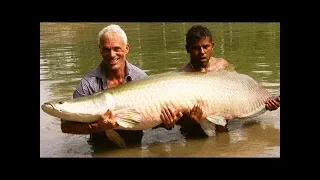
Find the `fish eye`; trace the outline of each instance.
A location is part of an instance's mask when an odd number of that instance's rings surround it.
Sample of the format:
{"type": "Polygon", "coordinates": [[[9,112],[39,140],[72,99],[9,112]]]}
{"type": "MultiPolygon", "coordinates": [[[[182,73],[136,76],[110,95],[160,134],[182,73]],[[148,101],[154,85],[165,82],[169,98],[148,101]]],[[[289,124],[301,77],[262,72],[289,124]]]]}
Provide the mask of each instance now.
{"type": "Polygon", "coordinates": [[[64,102],[63,101],[59,101],[59,104],[63,104],[64,102]]]}

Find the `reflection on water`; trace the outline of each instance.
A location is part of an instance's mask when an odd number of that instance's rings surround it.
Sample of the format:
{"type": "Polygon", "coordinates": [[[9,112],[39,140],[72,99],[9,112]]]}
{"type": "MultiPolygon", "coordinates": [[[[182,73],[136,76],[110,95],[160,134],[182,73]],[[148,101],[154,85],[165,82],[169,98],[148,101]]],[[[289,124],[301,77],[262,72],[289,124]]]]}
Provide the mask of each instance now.
{"type": "Polygon", "coordinates": [[[230,122],[229,127],[229,132],[220,133],[215,137],[203,138],[185,139],[181,134],[179,130],[179,126],[177,126],[170,131],[159,129],[148,131],[144,137],[141,146],[130,147],[125,149],[109,149],[99,152],[93,153],[93,157],[250,157],[254,156],[265,157],[275,156],[279,157],[280,150],[279,146],[280,132],[280,126],[274,126],[275,121],[279,121],[279,111],[275,111],[254,120],[245,122],[238,121],[230,122]]]}
{"type": "MultiPolygon", "coordinates": [[[[109,149],[93,150],[87,142],[88,136],[63,134],[60,129],[60,123],[59,119],[47,115],[40,109],[40,157],[47,157],[184,157],[275,157],[280,157],[280,110],[269,112],[248,122],[235,121],[230,123],[229,132],[221,133],[216,137],[211,138],[187,139],[180,133],[178,125],[171,132],[164,129],[146,130],[141,145],[120,149],[109,149]]],[[[96,67],[101,61],[98,46],[98,32],[108,23],[40,23],[40,105],[49,100],[71,97],[74,90],[80,79],[90,70],[96,67]]],[[[234,65],[237,71],[249,75],[260,82],[274,95],[280,94],[280,23],[202,23],[212,31],[215,43],[214,56],[224,58],[234,65]]],[[[130,46],[130,51],[128,55],[128,60],[145,71],[149,75],[176,70],[188,61],[188,55],[185,50],[185,35],[189,27],[197,23],[119,23],[127,33],[130,46]]]]}

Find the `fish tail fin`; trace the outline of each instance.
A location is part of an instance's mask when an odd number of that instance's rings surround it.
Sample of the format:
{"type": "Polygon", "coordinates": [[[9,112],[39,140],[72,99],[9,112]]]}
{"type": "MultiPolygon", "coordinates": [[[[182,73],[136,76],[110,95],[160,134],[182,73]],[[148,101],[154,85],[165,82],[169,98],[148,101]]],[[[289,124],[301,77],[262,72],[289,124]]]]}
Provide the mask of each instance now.
{"type": "Polygon", "coordinates": [[[138,124],[142,121],[142,114],[135,110],[136,109],[130,108],[125,108],[127,109],[123,109],[117,110],[115,112],[115,119],[117,123],[121,126],[125,128],[132,128],[138,124]]]}
{"type": "Polygon", "coordinates": [[[211,115],[206,118],[206,119],[211,122],[218,125],[225,126],[227,123],[225,117],[220,115],[211,115]]]}
{"type": "Polygon", "coordinates": [[[227,122],[224,116],[218,115],[210,115],[202,120],[201,118],[199,122],[204,132],[209,136],[215,136],[216,134],[216,130],[215,132],[216,127],[216,125],[225,126],[226,126],[227,122]]]}
{"type": "Polygon", "coordinates": [[[126,144],[122,137],[114,130],[113,129],[109,129],[105,131],[106,135],[107,135],[108,139],[115,143],[118,147],[126,147],[126,144]]]}
{"type": "Polygon", "coordinates": [[[203,130],[207,135],[208,136],[215,136],[216,134],[215,128],[215,124],[205,119],[200,119],[199,122],[200,125],[203,130]]]}

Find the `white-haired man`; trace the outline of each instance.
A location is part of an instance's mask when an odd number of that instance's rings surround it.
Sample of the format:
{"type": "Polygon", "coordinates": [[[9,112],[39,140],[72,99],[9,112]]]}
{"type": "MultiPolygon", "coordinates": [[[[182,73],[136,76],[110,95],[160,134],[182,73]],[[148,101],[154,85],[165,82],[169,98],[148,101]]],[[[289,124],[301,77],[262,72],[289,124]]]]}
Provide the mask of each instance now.
{"type": "MultiPolygon", "coordinates": [[[[127,82],[144,78],[148,75],[142,70],[127,61],[126,56],[128,53],[130,48],[126,34],[118,25],[113,24],[104,28],[99,32],[98,41],[100,52],[103,59],[96,69],[92,70],[82,78],[73,94],[73,98],[87,96],[105,89],[115,87],[127,82]]],[[[114,143],[108,139],[104,131],[108,129],[116,128],[117,124],[110,110],[106,110],[106,112],[100,121],[88,124],[68,121],[62,121],[61,126],[62,133],[81,134],[90,134],[90,138],[88,142],[98,146],[114,146],[114,143]]],[[[170,107],[164,109],[161,118],[165,127],[171,128],[175,123],[174,119],[178,119],[183,115],[180,112],[176,113],[170,107]],[[169,118],[163,118],[170,114],[169,118]]],[[[143,135],[143,131],[134,131],[116,130],[123,139],[128,144],[136,143],[141,141],[143,135]]]]}

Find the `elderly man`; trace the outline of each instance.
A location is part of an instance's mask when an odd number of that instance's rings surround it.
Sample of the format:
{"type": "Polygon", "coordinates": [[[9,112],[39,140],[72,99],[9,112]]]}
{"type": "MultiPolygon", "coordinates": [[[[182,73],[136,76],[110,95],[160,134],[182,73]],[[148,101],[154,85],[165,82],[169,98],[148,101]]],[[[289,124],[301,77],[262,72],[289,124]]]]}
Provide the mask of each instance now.
{"type": "MultiPolygon", "coordinates": [[[[115,87],[127,82],[144,78],[148,75],[142,70],[127,61],[126,56],[128,53],[130,48],[126,34],[118,25],[110,25],[100,30],[98,37],[98,41],[100,53],[103,59],[96,69],[94,69],[84,76],[81,80],[73,94],[73,98],[87,96],[105,89],[115,87]]],[[[67,121],[62,120],[61,129],[63,133],[80,134],[90,134],[90,138],[88,142],[91,144],[99,146],[112,146],[116,145],[105,135],[105,130],[117,127],[117,124],[111,111],[106,110],[106,112],[99,122],[91,123],[90,124],[67,121]]],[[[144,132],[141,131],[135,131],[115,130],[127,144],[140,143],[144,132]]],[[[173,121],[167,118],[163,118],[168,116],[161,115],[163,123],[165,127],[170,127],[174,125],[173,121]]],[[[170,114],[170,117],[175,118],[181,118],[182,113],[179,112],[175,114],[170,114]]],[[[164,113],[171,109],[170,107],[163,110],[164,113]]]]}

